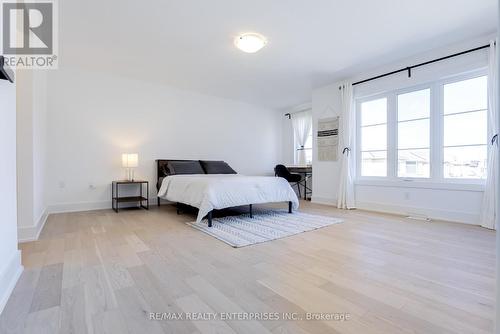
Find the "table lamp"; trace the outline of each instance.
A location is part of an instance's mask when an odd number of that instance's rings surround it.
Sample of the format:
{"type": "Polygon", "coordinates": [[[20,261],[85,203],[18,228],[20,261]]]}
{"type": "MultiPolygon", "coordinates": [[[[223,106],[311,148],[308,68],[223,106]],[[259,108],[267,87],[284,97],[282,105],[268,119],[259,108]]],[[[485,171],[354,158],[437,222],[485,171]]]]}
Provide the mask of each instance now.
{"type": "Polygon", "coordinates": [[[127,180],[132,181],[134,181],[134,168],[138,167],[138,154],[136,153],[131,154],[125,153],[123,154],[122,155],[122,167],[126,168],[127,174],[127,180]]]}

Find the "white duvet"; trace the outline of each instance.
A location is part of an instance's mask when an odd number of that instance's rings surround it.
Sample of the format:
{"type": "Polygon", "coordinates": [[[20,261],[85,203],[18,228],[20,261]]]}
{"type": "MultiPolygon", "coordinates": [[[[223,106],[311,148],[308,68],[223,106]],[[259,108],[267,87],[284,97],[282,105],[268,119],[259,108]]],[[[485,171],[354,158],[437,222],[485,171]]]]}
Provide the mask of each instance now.
{"type": "Polygon", "coordinates": [[[198,223],[209,212],[214,209],[220,209],[244,205],[277,202],[292,202],[292,206],[294,210],[298,209],[299,203],[297,196],[287,181],[283,178],[267,176],[246,176],[235,174],[220,174],[198,175],[174,175],[165,177],[159,190],[158,197],[174,202],[184,203],[199,209],[197,220],[198,223]]]}

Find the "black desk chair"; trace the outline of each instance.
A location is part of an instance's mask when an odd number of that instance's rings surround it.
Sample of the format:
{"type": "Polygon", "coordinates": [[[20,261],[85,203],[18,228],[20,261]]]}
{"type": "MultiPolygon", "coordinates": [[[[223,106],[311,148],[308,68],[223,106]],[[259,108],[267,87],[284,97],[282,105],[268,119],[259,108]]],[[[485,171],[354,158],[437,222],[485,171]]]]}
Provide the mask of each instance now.
{"type": "Polygon", "coordinates": [[[290,173],[290,171],[283,165],[276,165],[274,171],[275,169],[275,176],[284,178],[285,179],[290,183],[294,183],[297,187],[299,195],[299,199],[301,196],[300,184],[303,180],[303,179],[302,175],[294,173],[290,173]]]}

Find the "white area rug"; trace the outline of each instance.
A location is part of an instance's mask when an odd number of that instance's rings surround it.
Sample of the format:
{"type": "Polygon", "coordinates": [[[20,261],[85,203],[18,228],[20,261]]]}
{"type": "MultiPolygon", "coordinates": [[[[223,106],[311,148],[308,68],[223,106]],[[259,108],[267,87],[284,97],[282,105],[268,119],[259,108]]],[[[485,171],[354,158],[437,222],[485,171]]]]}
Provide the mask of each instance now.
{"type": "Polygon", "coordinates": [[[212,225],[209,229],[206,218],[199,223],[193,222],[187,224],[208,234],[236,248],[278,239],[308,231],[343,222],[343,220],[337,218],[297,212],[290,214],[288,212],[276,211],[256,212],[252,218],[247,214],[217,218],[213,218],[212,225]]]}

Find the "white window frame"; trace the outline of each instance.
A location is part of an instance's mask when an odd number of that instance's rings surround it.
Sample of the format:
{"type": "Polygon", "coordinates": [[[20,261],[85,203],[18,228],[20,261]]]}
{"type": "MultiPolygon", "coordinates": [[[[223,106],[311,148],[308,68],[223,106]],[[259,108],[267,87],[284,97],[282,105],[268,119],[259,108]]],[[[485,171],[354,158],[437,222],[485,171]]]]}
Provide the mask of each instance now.
{"type": "MultiPolygon", "coordinates": [[[[443,95],[444,85],[487,75],[487,68],[480,68],[475,70],[404,88],[386,91],[371,95],[355,98],[356,126],[356,142],[360,144],[356,148],[356,184],[381,186],[460,190],[483,191],[486,179],[444,178],[443,162],[444,158],[444,104],[443,95]],[[403,94],[430,88],[430,170],[429,178],[415,177],[397,177],[397,155],[398,151],[397,142],[398,135],[397,110],[397,96],[403,94]],[[373,100],[387,97],[387,176],[361,176],[361,104],[373,100]]],[[[492,134],[488,133],[486,137],[491,138],[492,134]]],[[[489,155],[490,145],[487,145],[489,155]]]]}
{"type": "Polygon", "coordinates": [[[433,145],[436,134],[433,130],[434,122],[436,122],[434,101],[435,97],[434,98],[435,93],[432,87],[432,84],[422,84],[406,88],[393,91],[394,97],[393,111],[394,125],[394,176],[397,180],[410,181],[419,181],[423,180],[426,181],[434,179],[435,165],[433,162],[433,150],[435,150],[435,146],[433,145]],[[430,93],[430,100],[429,131],[429,152],[430,164],[429,177],[399,177],[397,174],[397,166],[398,168],[397,159],[398,150],[397,139],[399,134],[398,131],[398,110],[397,106],[398,102],[398,95],[409,93],[429,89],[430,93]]]}
{"type": "Polygon", "coordinates": [[[387,93],[380,93],[355,100],[356,116],[356,143],[359,143],[356,148],[356,174],[360,180],[385,180],[391,177],[389,163],[390,145],[391,141],[389,137],[390,131],[387,130],[387,143],[386,147],[387,157],[387,172],[386,176],[362,176],[361,167],[361,159],[362,155],[361,144],[362,143],[361,138],[361,105],[362,103],[385,98],[387,99],[387,103],[386,128],[389,129],[391,125],[390,124],[389,109],[390,99],[387,93]]]}

